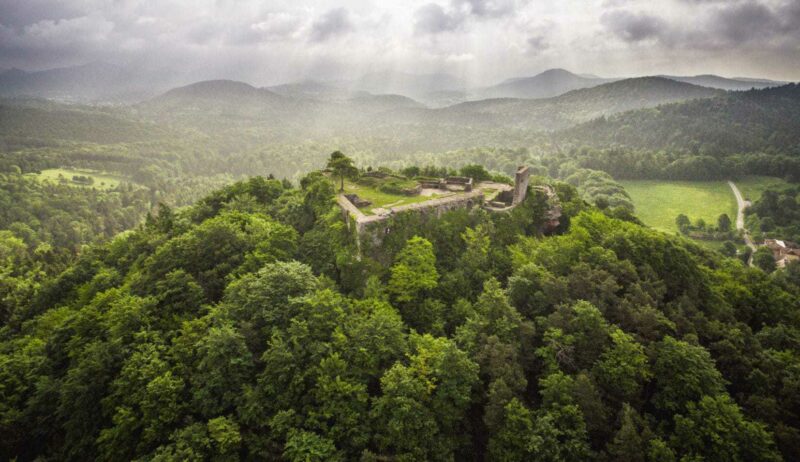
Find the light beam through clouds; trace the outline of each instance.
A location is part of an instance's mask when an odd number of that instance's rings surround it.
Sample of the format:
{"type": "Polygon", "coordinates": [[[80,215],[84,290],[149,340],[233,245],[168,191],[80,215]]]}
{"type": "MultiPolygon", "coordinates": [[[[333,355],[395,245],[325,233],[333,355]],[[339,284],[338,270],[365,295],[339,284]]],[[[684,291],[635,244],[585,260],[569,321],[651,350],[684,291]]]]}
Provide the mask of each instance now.
{"type": "Polygon", "coordinates": [[[331,80],[353,78],[364,73],[390,70],[411,73],[450,73],[472,85],[490,84],[509,77],[531,75],[553,67],[612,77],[651,74],[684,74],[715,73],[728,76],[751,76],[800,81],[800,0],[551,0],[415,0],[400,2],[369,0],[334,1],[188,0],[147,1],[143,0],[28,0],[24,1],[2,0],[0,4],[0,68],[35,70],[100,61],[159,69],[176,67],[203,78],[233,78],[264,85],[300,79],[331,80]]]}

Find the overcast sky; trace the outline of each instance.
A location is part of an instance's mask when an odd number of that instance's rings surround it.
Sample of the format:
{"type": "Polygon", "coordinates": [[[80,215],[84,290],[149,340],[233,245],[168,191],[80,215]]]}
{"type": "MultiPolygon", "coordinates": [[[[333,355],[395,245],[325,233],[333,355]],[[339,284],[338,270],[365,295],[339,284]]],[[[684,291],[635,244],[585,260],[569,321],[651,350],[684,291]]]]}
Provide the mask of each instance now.
{"type": "Polygon", "coordinates": [[[235,78],[262,85],[279,83],[301,78],[346,78],[372,71],[395,70],[413,73],[448,72],[474,83],[488,83],[514,76],[530,75],[554,67],[606,76],[713,73],[800,81],[800,0],[315,0],[59,0],[0,0],[0,68],[44,69],[101,60],[119,64],[188,69],[210,78],[235,78]]]}

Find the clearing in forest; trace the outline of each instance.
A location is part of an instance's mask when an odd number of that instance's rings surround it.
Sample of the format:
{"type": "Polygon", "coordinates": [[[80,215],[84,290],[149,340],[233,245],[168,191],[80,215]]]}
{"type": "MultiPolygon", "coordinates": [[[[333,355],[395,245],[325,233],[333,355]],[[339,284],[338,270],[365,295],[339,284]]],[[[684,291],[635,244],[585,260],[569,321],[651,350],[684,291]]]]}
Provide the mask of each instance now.
{"type": "Polygon", "coordinates": [[[95,170],[81,169],[55,168],[42,170],[39,174],[33,173],[27,175],[36,178],[40,181],[45,181],[54,183],[74,186],[95,188],[99,190],[108,190],[116,188],[120,182],[128,181],[125,177],[95,170]]]}
{"type": "Polygon", "coordinates": [[[737,208],[737,201],[726,181],[693,182],[684,181],[637,180],[635,181],[620,181],[633,201],[636,211],[636,215],[647,225],[659,230],[671,233],[678,233],[678,228],[675,222],[677,215],[682,214],[687,216],[693,221],[702,218],[706,223],[716,225],[717,219],[722,213],[727,213],[732,220],[736,220],[737,208]]]}
{"type": "Polygon", "coordinates": [[[778,187],[790,184],[784,180],[779,178],[763,176],[747,176],[743,178],[734,180],[734,182],[741,192],[745,200],[749,200],[750,202],[754,202],[759,199],[764,191],[771,187],[778,187]]]}

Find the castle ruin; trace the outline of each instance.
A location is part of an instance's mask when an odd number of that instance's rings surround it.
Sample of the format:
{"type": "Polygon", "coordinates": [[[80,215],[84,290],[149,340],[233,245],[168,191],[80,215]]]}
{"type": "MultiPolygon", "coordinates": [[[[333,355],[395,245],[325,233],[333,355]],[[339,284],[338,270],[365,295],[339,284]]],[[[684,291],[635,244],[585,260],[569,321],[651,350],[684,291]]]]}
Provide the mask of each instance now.
{"type": "MultiPolygon", "coordinates": [[[[529,188],[530,171],[528,166],[520,166],[516,171],[514,185],[487,181],[474,183],[472,178],[460,177],[449,177],[437,180],[424,180],[420,182],[421,187],[449,191],[451,195],[435,198],[422,202],[391,207],[373,209],[371,214],[366,214],[359,209],[359,203],[363,204],[357,196],[341,194],[337,195],[337,202],[342,210],[348,228],[354,229],[357,239],[368,233],[374,240],[390,232],[388,220],[402,213],[411,213],[432,214],[438,218],[444,213],[451,210],[480,207],[491,212],[506,212],[523,203],[526,198],[529,188]]],[[[534,187],[545,194],[551,206],[546,215],[545,230],[551,230],[558,226],[561,210],[555,190],[548,185],[534,187]]]]}

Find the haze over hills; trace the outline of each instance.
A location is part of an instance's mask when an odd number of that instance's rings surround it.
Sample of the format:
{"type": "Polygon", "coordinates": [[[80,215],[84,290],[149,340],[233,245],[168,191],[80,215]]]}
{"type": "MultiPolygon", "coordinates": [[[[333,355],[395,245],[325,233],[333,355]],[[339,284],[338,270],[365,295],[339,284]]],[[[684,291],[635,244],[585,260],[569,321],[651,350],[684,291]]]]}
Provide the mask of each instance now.
{"type": "Polygon", "coordinates": [[[707,75],[687,76],[673,76],[665,75],[660,77],[696,85],[727,90],[746,90],[773,87],[784,85],[789,82],[776,81],[765,79],[731,78],[727,78],[708,74],[707,75]]]}
{"type": "MultiPolygon", "coordinates": [[[[583,122],[602,116],[630,110],[657,106],[661,104],[698,98],[705,98],[722,94],[722,91],[656,77],[645,77],[617,81],[590,88],[575,90],[556,97],[543,99],[493,99],[468,102],[441,109],[428,111],[424,116],[426,122],[453,125],[459,124],[479,126],[513,127],[540,130],[551,130],[563,128],[579,122],[583,122]]],[[[421,116],[421,111],[414,115],[421,116]]]]}
{"type": "Polygon", "coordinates": [[[129,66],[121,66],[99,61],[82,65],[30,72],[17,69],[13,69],[0,73],[0,96],[29,96],[77,102],[131,102],[147,98],[167,89],[180,82],[175,73],[166,69],[146,69],[129,66]]]}
{"type": "Polygon", "coordinates": [[[800,133],[795,122],[800,119],[800,84],[789,84],[781,87],[741,92],[729,92],[708,100],[697,100],[665,105],[652,109],[625,112],[608,118],[594,120],[566,130],[558,135],[563,139],[577,140],[583,144],[600,147],[625,146],[642,149],[665,150],[685,149],[689,147],[700,153],[725,153],[752,152],[772,148],[800,154],[800,133]]]}
{"type": "Polygon", "coordinates": [[[573,90],[591,87],[610,82],[615,79],[606,79],[598,77],[580,76],[563,69],[551,69],[534,76],[510,79],[496,85],[479,90],[475,94],[484,98],[547,98],[557,96],[573,90]]]}
{"type": "Polygon", "coordinates": [[[417,74],[388,71],[369,73],[349,84],[355,89],[378,94],[400,94],[414,98],[424,99],[428,94],[444,91],[462,90],[466,89],[466,84],[456,77],[449,74],[440,73],[434,74],[417,74]]]}
{"type": "MultiPolygon", "coordinates": [[[[356,79],[327,81],[319,80],[303,80],[265,87],[279,95],[328,101],[348,99],[360,93],[403,95],[432,107],[444,107],[467,101],[500,98],[538,99],[555,97],[573,90],[593,87],[625,78],[611,79],[588,74],[576,74],[563,69],[550,69],[534,76],[514,78],[488,87],[471,87],[464,81],[450,74],[418,74],[390,71],[368,73],[356,79]]],[[[186,70],[144,68],[135,66],[122,66],[99,61],[82,65],[30,72],[17,69],[0,71],[0,97],[38,97],[72,102],[91,103],[103,102],[132,103],[149,99],[179,85],[187,85],[198,81],[199,73],[186,70]]],[[[713,88],[728,90],[746,90],[780,85],[785,83],[766,79],[729,78],[712,75],[685,76],[663,75],[667,79],[713,88]]]]}
{"type": "Polygon", "coordinates": [[[320,125],[355,130],[382,125],[423,123],[439,126],[511,127],[533,130],[551,130],[563,128],[601,116],[673,102],[719,95],[722,91],[657,77],[647,77],[622,80],[572,91],[556,97],[541,99],[490,99],[463,103],[439,109],[430,109],[407,97],[396,95],[374,95],[362,92],[334,100],[322,100],[280,95],[266,89],[259,89],[245,83],[230,81],[213,81],[201,82],[171,90],[139,106],[151,111],[188,114],[193,113],[203,118],[210,113],[257,119],[268,118],[274,125],[291,124],[312,121],[320,125]]]}

